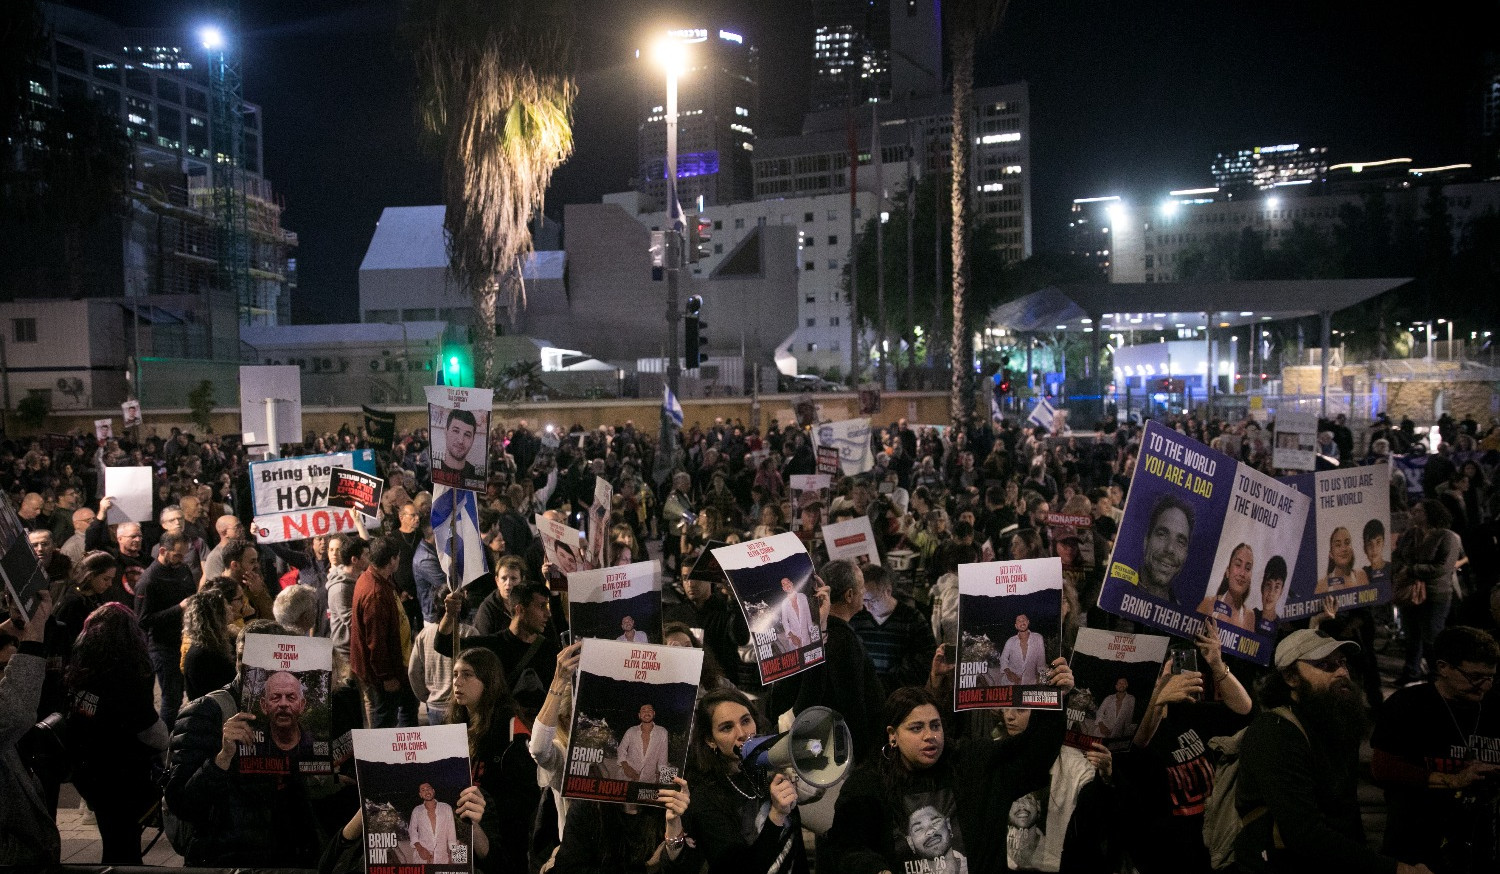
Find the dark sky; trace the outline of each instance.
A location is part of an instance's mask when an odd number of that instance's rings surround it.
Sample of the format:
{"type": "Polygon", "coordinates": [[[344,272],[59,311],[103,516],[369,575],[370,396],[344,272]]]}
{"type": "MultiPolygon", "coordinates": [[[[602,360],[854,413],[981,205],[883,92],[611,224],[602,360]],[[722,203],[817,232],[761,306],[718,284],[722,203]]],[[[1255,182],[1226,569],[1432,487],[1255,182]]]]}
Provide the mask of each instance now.
{"type": "MultiPolygon", "coordinates": [[[[1073,197],[1204,185],[1217,148],[1292,142],[1328,145],[1333,161],[1404,156],[1426,165],[1468,160],[1477,116],[1479,60],[1484,49],[1496,50],[1500,24],[1493,1],[1483,14],[1441,3],[1390,15],[1344,0],[1265,0],[1252,4],[1212,0],[1014,0],[998,34],[983,44],[975,68],[979,86],[1025,78],[1031,86],[1034,247],[1039,252],[1064,248],[1067,209],[1073,197]]],[[[417,140],[412,99],[412,64],[399,31],[402,4],[389,0],[244,0],[246,98],[264,106],[266,172],[286,204],[285,225],[300,234],[297,321],[354,320],[357,306],[357,269],[382,207],[439,202],[439,169],[417,140]]],[[[633,111],[640,65],[632,56],[641,34],[673,6],[656,0],[579,0],[580,94],[575,107],[576,155],[555,176],[546,211],[558,218],[564,203],[596,201],[601,194],[626,189],[635,161],[633,111]]],[[[743,30],[761,48],[762,136],[797,131],[810,64],[811,28],[807,0],[719,0],[676,7],[721,10],[715,20],[743,30]]],[[[210,0],[77,0],[128,25],[171,26],[202,21],[210,0]]]]}

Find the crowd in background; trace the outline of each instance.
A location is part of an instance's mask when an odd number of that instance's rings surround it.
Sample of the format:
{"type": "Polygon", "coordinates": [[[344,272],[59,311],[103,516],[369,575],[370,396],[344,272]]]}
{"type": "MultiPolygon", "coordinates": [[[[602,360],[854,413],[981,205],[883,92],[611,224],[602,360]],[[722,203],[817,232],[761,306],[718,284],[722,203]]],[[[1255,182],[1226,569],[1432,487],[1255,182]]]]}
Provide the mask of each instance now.
{"type": "MultiPolygon", "coordinates": [[[[1271,669],[1223,657],[1208,637],[1196,641],[1202,671],[1161,675],[1128,752],[1063,748],[1061,714],[1019,709],[953,714],[951,650],[956,641],[958,565],[1057,555],[1046,515],[1090,516],[1094,566],[1065,574],[1062,654],[1081,627],[1138,630],[1095,606],[1140,449],[1141,426],[1130,422],[1062,436],[1003,419],[971,430],[913,426],[904,419],[871,430],[871,470],[833,478],[826,494],[793,494],[791,476],[819,472],[812,427],[695,422],[666,449],[633,424],[533,431],[525,421],[494,429],[478,521],[492,572],[456,592],[444,576],[431,526],[426,430],[405,433],[377,456],[385,484],[381,527],[286,544],[257,543],[246,531],[252,508],[246,450],[235,437],[72,438],[0,444],[0,481],[51,584],[49,597],[29,624],[14,618],[0,630],[0,747],[4,752],[0,863],[57,862],[56,798],[66,775],[94,812],[108,863],[139,864],[142,827],[165,812],[197,824],[187,863],[359,869],[361,820],[353,787],[335,778],[254,778],[232,768],[241,731],[237,642],[252,633],[327,635],[335,649],[334,731],[449,721],[467,724],[476,784],[455,811],[474,825],[482,870],[758,871],[899,871],[900,859],[926,858],[928,874],[957,870],[1204,871],[1215,864],[1202,836],[1218,756],[1205,743],[1248,727],[1240,797],[1260,797],[1285,835],[1265,836],[1266,859],[1237,861],[1246,870],[1319,870],[1338,851],[1350,870],[1488,870],[1473,860],[1495,860],[1498,749],[1481,749],[1495,731],[1495,580],[1500,563],[1500,425],[1443,419],[1440,448],[1428,454],[1412,423],[1376,419],[1357,437],[1342,416],[1319,423],[1323,465],[1391,464],[1393,562],[1417,569],[1427,596],[1418,604],[1316,617],[1313,643],[1288,624],[1271,669]],[[548,561],[533,520],[537,513],[585,529],[599,477],[610,483],[608,561],[662,560],[667,644],[703,647],[706,657],[686,777],[655,809],[566,800],[559,791],[578,645],[566,643],[565,577],[548,561]],[[708,547],[794,531],[820,568],[816,602],[828,660],[794,679],[761,687],[743,616],[726,584],[690,573],[708,547]],[[811,851],[804,842],[798,788],[783,775],[758,783],[734,755],[736,744],[815,704],[841,712],[854,735],[857,766],[811,851]],[[1373,723],[1376,775],[1391,811],[1381,853],[1365,848],[1349,758],[1373,723]],[[155,468],[153,519],[109,525],[102,469],[117,464],[155,468]],[[828,561],[821,525],[867,515],[883,562],[828,561]],[[1318,783],[1303,793],[1263,745],[1281,754],[1300,745],[1318,762],[1318,783]],[[36,749],[34,722],[58,713],[67,775],[36,749]],[[1385,704],[1376,647],[1405,655],[1384,685],[1406,685],[1385,704]],[[1431,748],[1451,715],[1463,755],[1434,755],[1431,748]],[[942,840],[916,837],[922,817],[941,823],[942,840]],[[908,810],[901,798],[946,799],[908,810]]],[[[1169,416],[1166,425],[1270,473],[1275,423],[1169,416]]],[[[363,429],[346,427],[287,449],[287,455],[368,449],[363,429]]],[[[1073,685],[1063,657],[1046,667],[1046,683],[1073,685]]]]}

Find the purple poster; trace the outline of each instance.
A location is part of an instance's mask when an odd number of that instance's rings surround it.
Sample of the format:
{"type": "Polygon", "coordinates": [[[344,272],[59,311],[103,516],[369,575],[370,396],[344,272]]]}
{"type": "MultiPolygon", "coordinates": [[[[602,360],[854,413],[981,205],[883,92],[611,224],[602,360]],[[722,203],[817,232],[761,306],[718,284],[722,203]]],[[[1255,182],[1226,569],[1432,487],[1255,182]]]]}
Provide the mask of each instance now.
{"type": "Polygon", "coordinates": [[[1190,639],[1200,630],[1202,617],[1211,613],[1218,619],[1222,649],[1229,654],[1261,664],[1269,664],[1274,640],[1275,623],[1262,619],[1264,572],[1280,567],[1295,570],[1310,500],[1298,491],[1154,421],[1147,424],[1121,524],[1099,600],[1100,608],[1155,629],[1190,639]]]}
{"type": "Polygon", "coordinates": [[[1312,512],[1305,525],[1301,553],[1306,558],[1299,563],[1278,600],[1267,595],[1267,611],[1276,622],[1304,619],[1321,612],[1326,595],[1335,597],[1338,611],[1387,603],[1393,598],[1390,561],[1392,543],[1389,494],[1390,468],[1386,463],[1290,476],[1283,479],[1312,500],[1312,512]]]}

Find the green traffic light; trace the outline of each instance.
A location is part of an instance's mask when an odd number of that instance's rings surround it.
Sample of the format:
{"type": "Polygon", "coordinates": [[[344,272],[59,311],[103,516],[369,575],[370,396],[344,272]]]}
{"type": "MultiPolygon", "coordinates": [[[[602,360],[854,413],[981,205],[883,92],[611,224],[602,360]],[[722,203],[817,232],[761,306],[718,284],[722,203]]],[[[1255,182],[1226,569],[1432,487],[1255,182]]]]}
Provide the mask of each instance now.
{"type": "Polygon", "coordinates": [[[448,363],[449,370],[456,374],[459,370],[459,358],[456,356],[450,356],[448,363]]]}

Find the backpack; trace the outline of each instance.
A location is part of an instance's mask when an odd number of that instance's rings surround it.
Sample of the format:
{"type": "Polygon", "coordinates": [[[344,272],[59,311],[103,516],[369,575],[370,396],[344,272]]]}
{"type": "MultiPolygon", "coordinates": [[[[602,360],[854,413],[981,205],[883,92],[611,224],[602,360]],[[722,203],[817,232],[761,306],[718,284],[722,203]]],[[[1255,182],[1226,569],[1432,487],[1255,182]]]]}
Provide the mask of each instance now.
{"type": "MultiPolygon", "coordinates": [[[[165,795],[166,787],[172,778],[174,769],[169,767],[163,774],[160,784],[163,794],[160,810],[161,818],[161,830],[166,836],[173,850],[179,855],[187,858],[195,836],[195,828],[193,823],[180,817],[168,804],[165,795]]],[[[206,695],[218,706],[220,727],[227,716],[239,712],[239,707],[232,695],[227,689],[217,689],[206,695]]]]}
{"type": "MultiPolygon", "coordinates": [[[[1203,836],[1214,870],[1231,869],[1235,863],[1234,850],[1236,839],[1244,827],[1267,813],[1268,809],[1264,804],[1240,817],[1236,807],[1236,785],[1240,760],[1240,748],[1247,728],[1232,735],[1212,738],[1209,742],[1209,747],[1219,752],[1220,758],[1214,768],[1214,783],[1205,804],[1203,836]]],[[[1268,710],[1294,725],[1306,738],[1308,733],[1289,707],[1283,706],[1268,710]]]]}

